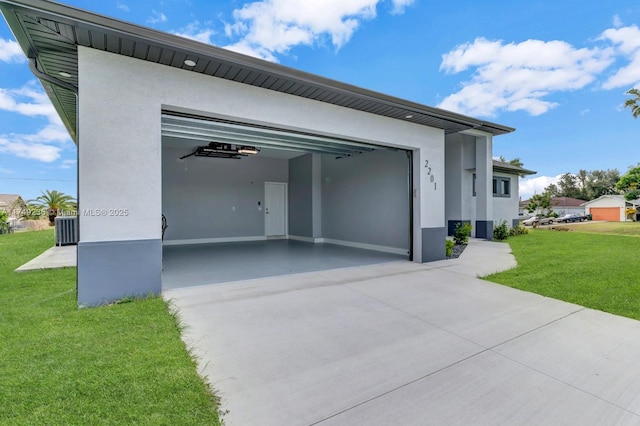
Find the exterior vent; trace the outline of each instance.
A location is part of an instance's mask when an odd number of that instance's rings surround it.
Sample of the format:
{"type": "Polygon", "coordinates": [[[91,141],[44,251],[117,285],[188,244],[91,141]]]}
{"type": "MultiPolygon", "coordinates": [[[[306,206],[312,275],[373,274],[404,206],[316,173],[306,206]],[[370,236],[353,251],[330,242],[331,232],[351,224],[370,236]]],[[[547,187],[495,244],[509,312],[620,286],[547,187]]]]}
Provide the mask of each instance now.
{"type": "Polygon", "coordinates": [[[78,240],[78,218],[75,216],[71,217],[55,217],[55,224],[56,246],[71,245],[77,244],[78,240]]]}

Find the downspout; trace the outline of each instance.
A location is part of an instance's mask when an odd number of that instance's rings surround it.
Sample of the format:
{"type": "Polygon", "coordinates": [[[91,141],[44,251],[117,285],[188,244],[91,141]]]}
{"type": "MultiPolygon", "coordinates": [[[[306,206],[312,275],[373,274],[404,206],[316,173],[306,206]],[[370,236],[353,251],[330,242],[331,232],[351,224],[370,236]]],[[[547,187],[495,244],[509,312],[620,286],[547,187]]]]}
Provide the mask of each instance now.
{"type": "Polygon", "coordinates": [[[35,58],[29,58],[29,68],[34,75],[40,79],[57,86],[71,91],[77,96],[78,94],[78,87],[74,85],[51,76],[37,69],[37,62],[35,58]]]}

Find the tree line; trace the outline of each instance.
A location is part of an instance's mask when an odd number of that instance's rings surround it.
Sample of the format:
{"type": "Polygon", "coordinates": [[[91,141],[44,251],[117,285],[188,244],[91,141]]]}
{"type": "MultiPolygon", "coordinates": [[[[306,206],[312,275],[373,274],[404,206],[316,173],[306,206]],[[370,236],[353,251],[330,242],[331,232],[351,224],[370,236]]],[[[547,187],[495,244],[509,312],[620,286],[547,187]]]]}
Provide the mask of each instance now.
{"type": "Polygon", "coordinates": [[[637,166],[629,168],[628,172],[621,176],[617,169],[599,170],[588,171],[584,170],[580,170],[577,174],[567,173],[562,175],[556,184],[551,184],[544,189],[543,194],[547,194],[552,197],[569,197],[587,201],[595,199],[605,195],[624,195],[626,199],[630,201],[640,198],[640,162],[637,166]]]}

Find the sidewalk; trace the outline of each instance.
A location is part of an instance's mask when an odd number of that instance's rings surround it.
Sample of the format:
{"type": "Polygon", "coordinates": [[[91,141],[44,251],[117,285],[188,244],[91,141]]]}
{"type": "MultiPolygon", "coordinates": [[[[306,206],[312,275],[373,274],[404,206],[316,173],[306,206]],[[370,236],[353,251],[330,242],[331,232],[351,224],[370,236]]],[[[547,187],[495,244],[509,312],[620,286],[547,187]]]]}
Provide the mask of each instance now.
{"type": "Polygon", "coordinates": [[[14,272],[22,272],[31,270],[52,269],[59,268],[76,267],[77,261],[76,252],[77,254],[77,246],[73,245],[67,246],[55,246],[47,250],[40,255],[19,267],[14,272]]]}

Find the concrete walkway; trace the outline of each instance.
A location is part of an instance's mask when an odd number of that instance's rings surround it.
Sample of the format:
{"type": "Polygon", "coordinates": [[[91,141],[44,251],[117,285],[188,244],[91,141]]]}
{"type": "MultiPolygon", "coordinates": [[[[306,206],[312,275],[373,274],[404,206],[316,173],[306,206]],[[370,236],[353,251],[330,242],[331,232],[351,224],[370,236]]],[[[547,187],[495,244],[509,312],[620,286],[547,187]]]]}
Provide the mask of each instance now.
{"type": "Polygon", "coordinates": [[[187,326],[185,340],[200,358],[200,367],[221,397],[227,425],[640,425],[640,322],[479,280],[474,277],[516,265],[507,244],[473,241],[459,259],[421,265],[405,261],[165,291],[187,326]]]}
{"type": "Polygon", "coordinates": [[[77,246],[73,245],[69,245],[67,246],[55,246],[47,250],[35,258],[16,269],[15,272],[20,272],[32,270],[50,269],[72,267],[76,267],[77,259],[76,254],[77,246]]]}

